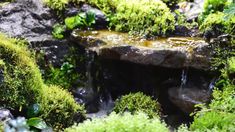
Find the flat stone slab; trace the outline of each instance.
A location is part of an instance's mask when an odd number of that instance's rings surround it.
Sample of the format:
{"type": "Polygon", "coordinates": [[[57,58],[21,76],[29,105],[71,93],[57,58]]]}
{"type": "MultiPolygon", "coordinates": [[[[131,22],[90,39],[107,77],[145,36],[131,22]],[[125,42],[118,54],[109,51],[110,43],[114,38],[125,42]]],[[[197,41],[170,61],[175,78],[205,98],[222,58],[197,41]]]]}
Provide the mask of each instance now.
{"type": "Polygon", "coordinates": [[[172,68],[181,68],[190,67],[205,70],[209,69],[210,65],[209,61],[211,56],[210,53],[209,44],[202,39],[201,38],[181,37],[160,38],[153,40],[147,40],[138,38],[131,36],[126,33],[115,32],[106,30],[98,31],[83,31],[75,30],[72,34],[72,38],[75,42],[89,50],[96,52],[98,56],[107,59],[115,59],[123,61],[127,61],[140,64],[158,66],[172,68]]]}

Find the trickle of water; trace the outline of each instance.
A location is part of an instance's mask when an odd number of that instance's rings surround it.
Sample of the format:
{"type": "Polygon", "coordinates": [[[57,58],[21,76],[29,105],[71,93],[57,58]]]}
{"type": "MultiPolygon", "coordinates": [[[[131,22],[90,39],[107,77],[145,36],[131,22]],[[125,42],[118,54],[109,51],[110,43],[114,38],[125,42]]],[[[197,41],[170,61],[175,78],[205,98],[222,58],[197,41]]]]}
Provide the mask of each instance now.
{"type": "Polygon", "coordinates": [[[188,69],[184,69],[182,70],[181,79],[181,83],[180,88],[183,88],[186,84],[187,83],[187,79],[188,69]]]}
{"type": "Polygon", "coordinates": [[[86,66],[86,73],[87,81],[85,85],[85,88],[90,89],[94,88],[93,87],[93,83],[92,70],[92,65],[94,61],[95,57],[95,54],[90,52],[90,51],[87,50],[86,52],[86,56],[88,59],[86,66]]]}

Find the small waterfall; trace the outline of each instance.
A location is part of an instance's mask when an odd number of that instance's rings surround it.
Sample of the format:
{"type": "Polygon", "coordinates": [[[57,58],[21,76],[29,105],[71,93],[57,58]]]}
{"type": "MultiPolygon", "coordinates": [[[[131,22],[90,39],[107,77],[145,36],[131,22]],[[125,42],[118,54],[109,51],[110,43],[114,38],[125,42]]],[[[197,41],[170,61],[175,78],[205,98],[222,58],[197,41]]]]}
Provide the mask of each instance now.
{"type": "Polygon", "coordinates": [[[181,79],[181,83],[180,87],[181,89],[186,85],[187,81],[187,79],[188,69],[184,69],[182,70],[181,79]]]}
{"type": "Polygon", "coordinates": [[[86,57],[88,58],[86,66],[86,73],[87,81],[85,85],[85,88],[91,90],[93,90],[93,86],[94,88],[93,83],[92,70],[92,66],[94,62],[95,56],[95,54],[87,50],[86,53],[86,57]]]}
{"type": "Polygon", "coordinates": [[[183,94],[183,90],[187,82],[188,77],[187,79],[188,75],[188,68],[182,70],[181,78],[181,82],[179,91],[178,95],[179,97],[184,99],[185,97],[184,92],[183,94]]]}

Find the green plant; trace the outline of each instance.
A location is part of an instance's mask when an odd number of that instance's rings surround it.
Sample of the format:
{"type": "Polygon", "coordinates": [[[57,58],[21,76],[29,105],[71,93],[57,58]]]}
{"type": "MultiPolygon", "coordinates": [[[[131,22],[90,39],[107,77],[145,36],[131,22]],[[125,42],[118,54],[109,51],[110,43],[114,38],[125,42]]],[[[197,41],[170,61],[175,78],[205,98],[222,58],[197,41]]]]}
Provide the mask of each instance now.
{"type": "Polygon", "coordinates": [[[52,34],[54,38],[59,39],[63,39],[64,38],[64,34],[66,30],[66,27],[64,25],[56,24],[53,26],[53,29],[52,34]]]}
{"type": "Polygon", "coordinates": [[[161,122],[159,118],[157,118],[149,119],[149,118],[146,114],[142,113],[138,113],[134,115],[132,115],[129,113],[124,113],[123,115],[112,113],[108,116],[109,117],[98,119],[93,119],[92,121],[88,120],[81,124],[75,125],[71,127],[66,129],[65,132],[168,132],[169,130],[166,126],[166,124],[161,122]]]}
{"type": "Polygon", "coordinates": [[[48,129],[48,127],[46,123],[40,118],[36,117],[28,119],[26,119],[23,117],[17,117],[16,119],[12,119],[5,121],[3,130],[5,131],[3,132],[11,132],[20,131],[18,132],[22,131],[26,132],[35,131],[42,131],[48,129]]]}
{"type": "Polygon", "coordinates": [[[132,94],[130,94],[123,96],[119,99],[116,100],[114,109],[112,110],[118,113],[124,113],[126,111],[130,111],[128,112],[134,113],[140,111],[144,112],[150,117],[152,117],[159,116],[160,112],[160,105],[157,101],[152,99],[151,97],[147,96],[140,92],[136,93],[132,94]]]}
{"type": "Polygon", "coordinates": [[[48,70],[47,69],[45,76],[44,74],[44,78],[47,85],[48,84],[57,85],[62,87],[66,89],[70,89],[73,83],[74,83],[79,79],[80,75],[75,71],[75,67],[71,64],[67,62],[64,62],[61,67],[62,68],[55,68],[52,66],[50,66],[48,70]]]}
{"type": "Polygon", "coordinates": [[[85,114],[84,107],[76,104],[70,93],[67,92],[67,91],[60,88],[56,86],[51,86],[47,88],[45,88],[41,91],[45,93],[41,95],[41,100],[39,101],[41,117],[52,126],[53,126],[54,129],[59,130],[73,124],[73,119],[75,115],[78,115],[80,117],[80,121],[82,121],[85,116],[85,114]]]}
{"type": "Polygon", "coordinates": [[[111,1],[107,0],[89,0],[88,2],[93,5],[99,8],[105,13],[108,18],[110,23],[109,26],[117,31],[128,32],[132,34],[136,34],[145,36],[160,35],[164,35],[169,31],[170,31],[174,30],[174,26],[175,20],[173,15],[170,11],[166,4],[161,1],[151,0],[115,0],[111,1]]]}
{"type": "Polygon", "coordinates": [[[84,28],[91,27],[94,23],[95,25],[95,14],[92,12],[83,13],[85,12],[81,13],[79,13],[79,14],[73,17],[69,17],[65,19],[65,24],[68,29],[71,30],[77,27],[83,28],[86,27],[84,28]]]}
{"type": "Polygon", "coordinates": [[[80,13],[75,16],[71,17],[67,17],[64,21],[65,25],[57,24],[56,23],[53,27],[53,31],[52,34],[54,38],[61,39],[65,38],[64,37],[64,35],[67,30],[70,31],[76,28],[84,29],[85,28],[91,28],[95,23],[95,14],[92,12],[84,12],[80,13]]]}

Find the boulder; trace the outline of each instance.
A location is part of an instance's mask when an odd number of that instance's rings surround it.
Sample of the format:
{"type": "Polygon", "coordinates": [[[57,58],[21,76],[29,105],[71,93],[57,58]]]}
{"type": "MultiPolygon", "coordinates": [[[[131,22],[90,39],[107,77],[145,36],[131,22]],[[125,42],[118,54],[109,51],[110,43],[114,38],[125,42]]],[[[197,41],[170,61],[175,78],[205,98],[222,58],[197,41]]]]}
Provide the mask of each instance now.
{"type": "Polygon", "coordinates": [[[157,66],[171,68],[181,68],[190,67],[203,70],[207,70],[210,66],[209,62],[210,58],[210,53],[209,44],[204,41],[204,40],[199,38],[179,37],[164,38],[160,38],[153,40],[148,40],[137,38],[130,36],[126,33],[122,33],[104,30],[100,31],[81,31],[77,30],[72,33],[72,40],[78,44],[88,49],[88,50],[96,52],[98,56],[107,59],[113,59],[131,62],[139,64],[157,66]]]}
{"type": "Polygon", "coordinates": [[[190,88],[184,87],[186,88],[182,88],[172,87],[174,88],[170,88],[168,91],[169,98],[172,103],[176,105],[179,109],[188,114],[192,113],[195,109],[195,105],[199,104],[208,103],[210,101],[211,97],[211,92],[207,90],[203,89],[194,88],[190,88]]]}

